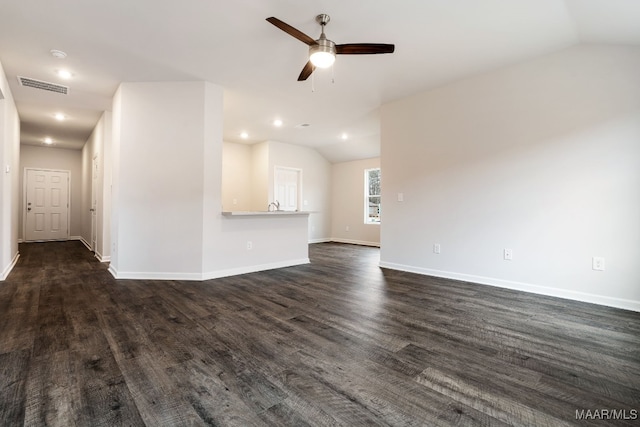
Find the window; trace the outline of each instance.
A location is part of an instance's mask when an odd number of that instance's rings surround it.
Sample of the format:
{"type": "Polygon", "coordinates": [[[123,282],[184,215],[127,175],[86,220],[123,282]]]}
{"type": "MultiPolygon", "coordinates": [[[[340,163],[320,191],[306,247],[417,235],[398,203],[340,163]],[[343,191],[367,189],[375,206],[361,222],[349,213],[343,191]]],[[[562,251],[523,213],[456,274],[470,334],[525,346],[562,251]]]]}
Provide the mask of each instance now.
{"type": "Polygon", "coordinates": [[[369,169],[365,170],[365,199],[364,220],[365,224],[371,224],[380,223],[381,201],[381,177],[380,168],[376,168],[374,169],[369,169]]]}

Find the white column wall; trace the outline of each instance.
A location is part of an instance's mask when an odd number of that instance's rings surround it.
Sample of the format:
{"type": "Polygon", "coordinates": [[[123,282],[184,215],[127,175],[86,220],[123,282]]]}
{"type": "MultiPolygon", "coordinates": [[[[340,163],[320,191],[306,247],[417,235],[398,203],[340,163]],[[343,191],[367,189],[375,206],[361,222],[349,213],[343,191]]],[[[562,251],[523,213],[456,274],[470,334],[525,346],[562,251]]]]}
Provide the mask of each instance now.
{"type": "Polygon", "coordinates": [[[224,211],[247,211],[251,210],[252,152],[252,146],[238,143],[224,142],[223,147],[222,186],[222,202],[224,211]]]}
{"type": "Polygon", "coordinates": [[[1,63],[0,64],[0,280],[5,280],[18,259],[18,243],[19,215],[20,173],[19,168],[20,126],[18,113],[1,63]]]}
{"type": "Polygon", "coordinates": [[[111,112],[105,111],[84,146],[82,152],[83,185],[82,208],[82,237],[85,242],[90,243],[91,237],[91,203],[93,158],[98,155],[98,177],[97,190],[98,194],[97,219],[97,239],[95,251],[98,259],[105,262],[110,260],[111,188],[111,133],[112,129],[111,112]]]}
{"type": "Polygon", "coordinates": [[[110,271],[118,278],[134,278],[199,280],[305,263],[309,262],[307,239],[307,218],[227,218],[222,216],[222,88],[207,82],[160,82],[156,83],[123,83],[114,97],[112,148],[112,246],[110,271]]]}
{"type": "Polygon", "coordinates": [[[251,210],[258,211],[267,210],[268,204],[272,201],[270,200],[271,194],[269,191],[270,185],[270,175],[269,168],[270,146],[268,141],[251,145],[251,210]]]}
{"type": "Polygon", "coordinates": [[[114,129],[113,142],[114,182],[113,203],[115,215],[112,242],[111,268],[116,276],[141,277],[172,277],[199,278],[202,266],[202,227],[204,167],[203,156],[205,132],[205,82],[161,82],[157,83],[122,83],[114,100],[114,129]]]}

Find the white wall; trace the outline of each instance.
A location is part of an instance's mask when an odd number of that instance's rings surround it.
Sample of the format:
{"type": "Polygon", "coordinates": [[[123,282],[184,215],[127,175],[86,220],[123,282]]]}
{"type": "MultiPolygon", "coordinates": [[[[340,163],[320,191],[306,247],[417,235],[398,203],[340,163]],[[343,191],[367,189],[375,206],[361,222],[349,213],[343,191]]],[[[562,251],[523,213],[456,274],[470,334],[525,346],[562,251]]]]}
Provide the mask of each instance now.
{"type": "Polygon", "coordinates": [[[385,203],[381,239],[381,266],[484,283],[632,309],[640,311],[640,123],[640,48],[605,46],[579,46],[529,62],[492,72],[385,105],[382,111],[382,140],[383,200],[396,200],[396,194],[403,191],[405,202],[385,203]],[[606,271],[592,271],[592,256],[606,257],[606,271]],[[503,261],[503,248],[513,249],[513,261],[503,261]],[[442,245],[440,256],[432,252],[434,242],[442,245]]]}
{"type": "MultiPolygon", "coordinates": [[[[46,169],[65,170],[70,171],[70,195],[69,218],[69,239],[80,239],[82,234],[82,189],[83,185],[82,164],[82,152],[79,150],[65,149],[45,146],[20,145],[20,189],[19,194],[20,202],[20,206],[24,206],[24,168],[46,169]]],[[[24,240],[24,211],[21,210],[19,221],[19,238],[24,240]]]]}
{"type": "Polygon", "coordinates": [[[140,274],[188,274],[201,271],[202,257],[203,174],[204,110],[203,82],[163,82],[159,83],[122,83],[115,98],[114,115],[118,114],[118,121],[114,125],[114,163],[118,163],[117,171],[118,179],[114,181],[114,207],[119,210],[112,227],[112,237],[111,270],[120,276],[130,272],[140,274]]]}
{"type": "MultiPolygon", "coordinates": [[[[364,224],[365,169],[380,168],[380,158],[367,159],[333,164],[332,169],[332,228],[331,235],[333,241],[374,246],[380,246],[380,224],[364,224]]],[[[384,172],[381,184],[384,185],[384,172]]],[[[382,201],[383,207],[388,202],[382,201]]]]}
{"type": "Polygon", "coordinates": [[[97,196],[97,232],[96,247],[93,248],[98,259],[105,262],[110,260],[111,191],[111,133],[112,127],[111,112],[104,112],[82,150],[82,171],[83,175],[82,198],[82,239],[90,245],[91,241],[91,235],[92,215],[90,211],[92,203],[93,158],[96,158],[98,167],[96,188],[97,196]]]}
{"type": "Polygon", "coordinates": [[[241,211],[245,210],[266,211],[270,202],[274,201],[274,172],[276,166],[302,169],[302,211],[310,211],[308,237],[310,242],[330,240],[331,232],[331,164],[314,149],[275,141],[267,141],[252,145],[232,143],[223,143],[223,211],[241,211]],[[237,204],[233,205],[233,198],[237,199],[237,204]],[[245,199],[249,194],[249,200],[245,199]]]}
{"type": "Polygon", "coordinates": [[[112,246],[110,272],[117,278],[186,279],[199,280],[309,262],[305,218],[227,218],[222,216],[222,88],[206,82],[158,82],[154,83],[123,83],[115,94],[113,107],[112,162],[112,246]],[[248,241],[252,241],[252,250],[247,247],[248,241]]]}
{"type": "Polygon", "coordinates": [[[19,201],[20,177],[19,171],[20,153],[20,125],[18,113],[1,63],[0,64],[0,280],[5,280],[18,258],[19,201]]]}
{"type": "Polygon", "coordinates": [[[222,202],[224,211],[247,211],[252,209],[251,197],[252,177],[252,149],[250,145],[227,142],[223,142],[223,149],[222,176],[222,202]]]}
{"type": "Polygon", "coordinates": [[[269,191],[270,185],[270,177],[273,173],[269,167],[270,145],[268,141],[251,145],[251,210],[258,211],[267,210],[270,199],[272,193],[269,191]]]}
{"type": "Polygon", "coordinates": [[[331,164],[320,154],[315,149],[274,141],[269,141],[269,182],[268,186],[269,202],[274,201],[274,172],[276,167],[284,167],[302,169],[302,205],[301,210],[312,212],[309,217],[309,242],[327,241],[331,234],[331,164]]]}

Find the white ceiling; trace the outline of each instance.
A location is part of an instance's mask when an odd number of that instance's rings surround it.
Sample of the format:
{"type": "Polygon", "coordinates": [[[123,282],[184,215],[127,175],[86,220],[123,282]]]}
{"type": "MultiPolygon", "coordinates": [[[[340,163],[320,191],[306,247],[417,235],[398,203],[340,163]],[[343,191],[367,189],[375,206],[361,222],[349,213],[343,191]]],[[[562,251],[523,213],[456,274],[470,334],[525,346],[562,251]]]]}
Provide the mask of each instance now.
{"type": "Polygon", "coordinates": [[[3,1],[0,11],[0,57],[19,111],[23,144],[41,144],[45,135],[54,138],[57,147],[81,148],[103,111],[111,109],[111,99],[120,81],[207,80],[225,88],[224,140],[250,143],[272,140],[315,147],[332,162],[379,156],[379,105],[462,78],[586,42],[593,43],[640,44],[640,0],[370,0],[237,0],[231,1],[209,0],[110,0],[3,1]],[[332,19],[326,29],[327,37],[337,43],[371,42],[396,44],[395,54],[338,56],[335,67],[335,84],[330,70],[317,70],[314,74],[315,93],[311,81],[295,81],[307,58],[307,46],[264,20],[273,15],[316,39],[320,31],[314,19],[318,13],[328,13],[332,19]],[[69,96],[19,86],[18,75],[70,86],[69,96]],[[55,69],[71,69],[74,78],[64,81],[55,75],[55,69]],[[51,57],[50,49],[64,50],[69,56],[63,60],[51,57]],[[69,119],[58,123],[52,115],[62,111],[69,119]],[[271,125],[276,117],[285,121],[280,129],[271,125]],[[250,133],[247,142],[239,137],[241,130],[250,133]],[[339,138],[344,132],[350,136],[346,141],[339,138]],[[303,122],[311,125],[305,128],[295,127],[303,122]]]}

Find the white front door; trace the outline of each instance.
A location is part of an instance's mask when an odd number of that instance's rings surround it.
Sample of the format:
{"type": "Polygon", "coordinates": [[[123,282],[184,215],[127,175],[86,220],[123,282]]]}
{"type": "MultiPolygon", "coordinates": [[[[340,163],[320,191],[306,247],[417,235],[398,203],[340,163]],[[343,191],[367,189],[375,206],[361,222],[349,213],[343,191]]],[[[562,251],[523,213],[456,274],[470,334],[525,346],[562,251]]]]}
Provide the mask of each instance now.
{"type": "Polygon", "coordinates": [[[299,202],[302,184],[301,179],[302,170],[298,169],[281,167],[276,167],[274,176],[275,190],[274,199],[280,203],[280,210],[293,211],[300,210],[300,206],[299,202]]]}
{"type": "Polygon", "coordinates": [[[69,203],[69,171],[62,171],[26,169],[25,211],[25,241],[68,240],[69,203]]]}

